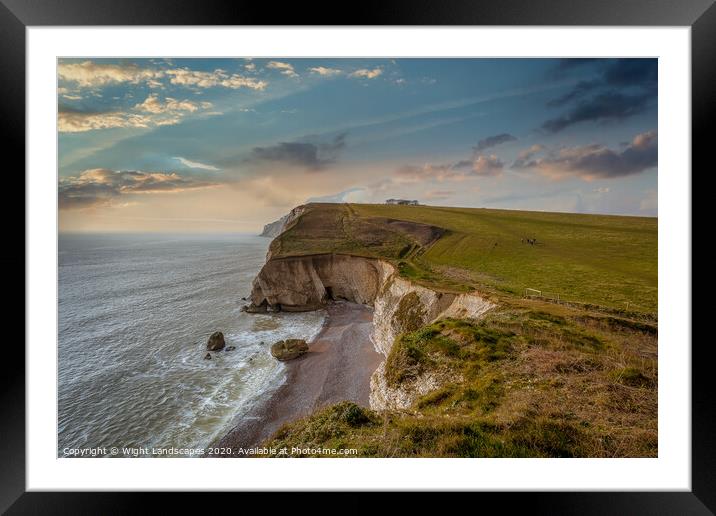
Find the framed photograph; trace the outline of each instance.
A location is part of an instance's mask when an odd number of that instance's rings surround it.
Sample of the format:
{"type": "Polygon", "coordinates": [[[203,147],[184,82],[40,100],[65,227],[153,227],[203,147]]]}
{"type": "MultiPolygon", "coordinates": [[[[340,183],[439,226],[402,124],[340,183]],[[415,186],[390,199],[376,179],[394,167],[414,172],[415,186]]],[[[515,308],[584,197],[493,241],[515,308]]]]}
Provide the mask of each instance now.
{"type": "Polygon", "coordinates": [[[691,337],[692,161],[706,150],[705,126],[711,115],[716,8],[710,0],[679,2],[458,2],[440,7],[398,2],[320,25],[306,14],[192,2],[28,2],[2,0],[3,111],[10,151],[25,165],[24,181],[12,173],[25,197],[25,281],[25,349],[15,349],[4,390],[2,506],[11,513],[134,509],[137,500],[110,493],[68,497],[65,491],[501,491],[505,503],[525,502],[538,512],[711,514],[716,504],[708,359],[691,337]]]}

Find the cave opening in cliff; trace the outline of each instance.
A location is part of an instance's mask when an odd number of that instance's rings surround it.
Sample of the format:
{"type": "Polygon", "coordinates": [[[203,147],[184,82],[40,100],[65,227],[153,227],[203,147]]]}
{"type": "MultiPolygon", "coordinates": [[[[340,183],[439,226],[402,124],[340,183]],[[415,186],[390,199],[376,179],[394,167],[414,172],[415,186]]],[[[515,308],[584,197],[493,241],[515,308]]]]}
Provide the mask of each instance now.
{"type": "Polygon", "coordinates": [[[333,293],[333,288],[330,286],[325,286],[325,295],[324,297],[326,301],[331,300],[335,300],[333,293]]]}

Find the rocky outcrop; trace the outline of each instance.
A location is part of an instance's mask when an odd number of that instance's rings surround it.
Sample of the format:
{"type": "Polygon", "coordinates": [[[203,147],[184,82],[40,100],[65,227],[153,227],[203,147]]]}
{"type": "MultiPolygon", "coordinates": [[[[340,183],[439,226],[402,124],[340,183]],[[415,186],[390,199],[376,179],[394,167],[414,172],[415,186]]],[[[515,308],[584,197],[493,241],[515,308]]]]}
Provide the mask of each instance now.
{"type": "Polygon", "coordinates": [[[304,212],[304,206],[298,206],[276,221],[265,225],[262,232],[259,236],[274,238],[278,236],[297,218],[304,212]]]}
{"type": "Polygon", "coordinates": [[[263,309],[283,311],[309,311],[319,309],[329,301],[341,299],[359,303],[372,305],[389,275],[393,273],[393,267],[381,260],[345,255],[324,254],[317,255],[269,259],[254,281],[251,296],[251,305],[246,309],[250,312],[263,309]]]}
{"type": "Polygon", "coordinates": [[[288,215],[285,215],[279,219],[264,226],[262,231],[259,236],[273,238],[277,236],[281,233],[288,215]]]}
{"type": "MultiPolygon", "coordinates": [[[[374,304],[374,314],[373,318],[374,330],[373,338],[376,349],[387,357],[396,338],[402,333],[415,330],[426,324],[447,317],[477,319],[496,305],[476,293],[459,294],[440,292],[412,283],[394,273],[389,277],[374,304]]],[[[385,360],[374,373],[371,379],[370,407],[376,410],[395,408],[403,409],[409,407],[415,399],[439,387],[446,380],[436,372],[428,372],[409,382],[405,382],[397,387],[390,387],[385,378],[385,360]]]]}
{"type": "Polygon", "coordinates": [[[207,341],[207,345],[206,349],[209,351],[215,351],[223,349],[225,346],[225,342],[223,333],[217,331],[212,334],[207,341]]]}
{"type": "Polygon", "coordinates": [[[392,387],[388,385],[385,373],[385,359],[371,376],[370,385],[370,397],[369,399],[371,408],[375,410],[396,409],[404,409],[409,407],[418,398],[436,389],[443,383],[445,379],[433,373],[428,373],[421,375],[409,383],[403,384],[399,387],[392,387]]]}
{"type": "MultiPolygon", "coordinates": [[[[316,255],[273,258],[268,260],[254,281],[249,311],[275,310],[292,311],[307,311],[322,308],[328,301],[341,299],[373,306],[373,341],[377,351],[387,357],[397,336],[444,317],[465,318],[478,318],[496,305],[476,293],[459,294],[437,291],[411,282],[399,276],[394,266],[384,260],[339,254],[316,255]]],[[[435,373],[426,374],[398,387],[390,387],[385,380],[385,361],[371,378],[370,404],[372,409],[407,408],[418,397],[438,387],[445,380],[435,373]]]]}
{"type": "Polygon", "coordinates": [[[288,339],[277,342],[271,346],[271,354],[280,361],[285,361],[292,360],[308,352],[308,346],[305,340],[301,339],[288,339]]]}

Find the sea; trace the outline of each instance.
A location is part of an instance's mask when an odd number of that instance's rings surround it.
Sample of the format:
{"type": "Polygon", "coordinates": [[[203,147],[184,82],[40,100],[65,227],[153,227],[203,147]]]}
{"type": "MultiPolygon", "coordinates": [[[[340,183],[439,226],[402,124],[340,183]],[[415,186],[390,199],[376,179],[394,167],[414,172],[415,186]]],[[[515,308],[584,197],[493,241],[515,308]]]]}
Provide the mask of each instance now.
{"type": "Polygon", "coordinates": [[[285,367],[270,355],[270,345],[283,338],[313,338],[321,329],[326,312],[248,314],[240,310],[251,291],[251,284],[264,262],[270,239],[251,235],[61,234],[58,241],[58,457],[77,456],[83,450],[101,450],[114,456],[193,456],[227,433],[257,403],[261,403],[285,381],[285,367]],[[223,332],[227,346],[235,346],[236,350],[213,352],[210,360],[205,359],[207,338],[215,331],[223,332]]]}

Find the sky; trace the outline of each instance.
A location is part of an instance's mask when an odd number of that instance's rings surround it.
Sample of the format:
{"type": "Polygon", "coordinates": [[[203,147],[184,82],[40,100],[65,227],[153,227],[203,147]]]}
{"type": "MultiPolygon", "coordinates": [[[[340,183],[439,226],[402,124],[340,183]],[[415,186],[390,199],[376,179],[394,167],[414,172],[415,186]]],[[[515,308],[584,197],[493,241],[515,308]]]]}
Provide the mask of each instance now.
{"type": "Polygon", "coordinates": [[[296,206],[310,201],[380,203],[390,198],[414,199],[429,205],[649,216],[657,216],[657,59],[246,59],[106,59],[78,58],[58,61],[59,223],[61,232],[255,232],[296,206]]]}

